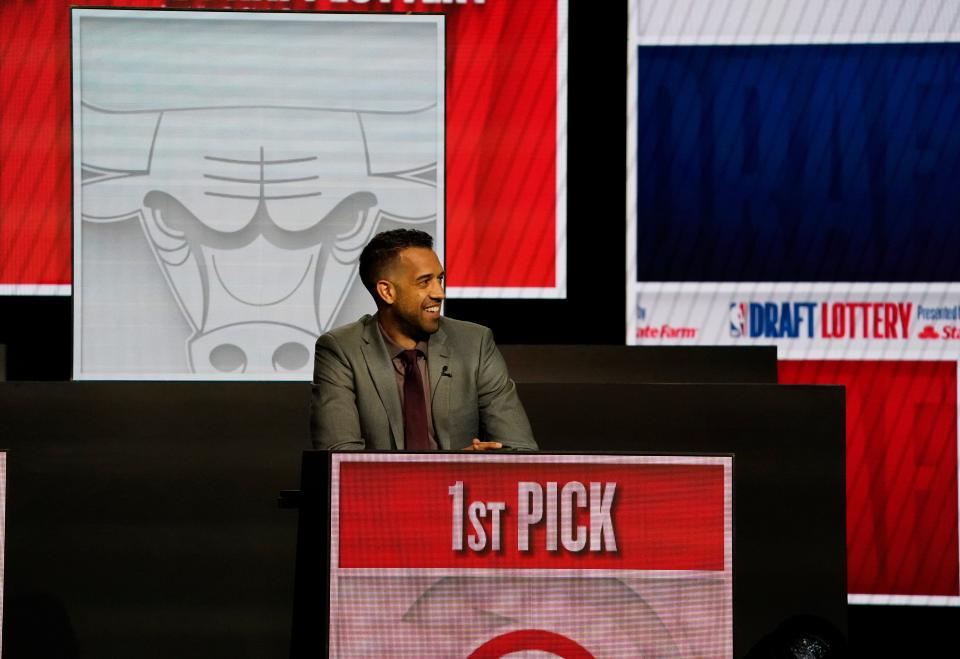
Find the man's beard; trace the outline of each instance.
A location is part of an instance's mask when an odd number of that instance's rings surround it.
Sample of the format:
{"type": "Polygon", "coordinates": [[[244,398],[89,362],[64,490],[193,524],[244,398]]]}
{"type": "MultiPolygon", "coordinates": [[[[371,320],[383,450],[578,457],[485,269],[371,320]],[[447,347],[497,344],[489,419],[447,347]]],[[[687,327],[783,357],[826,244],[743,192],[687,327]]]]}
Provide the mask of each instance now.
{"type": "Polygon", "coordinates": [[[405,334],[412,339],[418,342],[427,340],[431,334],[435,333],[439,328],[439,322],[435,328],[426,328],[420,322],[419,312],[423,309],[417,311],[417,315],[412,317],[405,314],[399,315],[399,323],[405,334]]]}

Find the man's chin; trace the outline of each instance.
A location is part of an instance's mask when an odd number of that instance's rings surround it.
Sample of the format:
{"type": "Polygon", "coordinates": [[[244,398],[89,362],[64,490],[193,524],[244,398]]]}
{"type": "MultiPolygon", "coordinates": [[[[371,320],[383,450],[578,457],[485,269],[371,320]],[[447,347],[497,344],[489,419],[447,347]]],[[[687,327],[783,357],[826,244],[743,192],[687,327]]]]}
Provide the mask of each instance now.
{"type": "Polygon", "coordinates": [[[435,333],[439,330],[440,322],[439,318],[433,321],[428,321],[422,324],[421,327],[422,331],[429,335],[435,333]]]}
{"type": "Polygon", "coordinates": [[[416,323],[409,326],[408,336],[416,341],[427,340],[430,336],[438,331],[440,322],[439,319],[432,320],[420,318],[416,323]]]}

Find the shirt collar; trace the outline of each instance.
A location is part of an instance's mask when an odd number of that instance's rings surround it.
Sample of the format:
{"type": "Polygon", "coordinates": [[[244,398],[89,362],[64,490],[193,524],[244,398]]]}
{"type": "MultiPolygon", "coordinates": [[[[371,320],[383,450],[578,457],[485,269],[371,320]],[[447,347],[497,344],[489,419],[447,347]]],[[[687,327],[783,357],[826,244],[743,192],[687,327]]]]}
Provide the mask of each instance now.
{"type": "MultiPolygon", "coordinates": [[[[376,315],[377,326],[384,341],[388,353],[392,359],[397,357],[406,350],[401,346],[393,341],[384,330],[379,321],[379,315],[376,315]]],[[[416,344],[415,348],[426,358],[428,346],[426,341],[421,340],[416,344]]]]}

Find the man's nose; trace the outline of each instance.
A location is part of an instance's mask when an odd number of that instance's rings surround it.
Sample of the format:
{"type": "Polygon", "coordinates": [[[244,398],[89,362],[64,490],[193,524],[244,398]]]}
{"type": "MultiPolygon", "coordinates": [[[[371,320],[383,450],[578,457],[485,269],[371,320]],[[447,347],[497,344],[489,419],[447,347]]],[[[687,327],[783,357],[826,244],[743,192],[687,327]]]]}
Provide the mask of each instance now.
{"type": "Polygon", "coordinates": [[[440,300],[445,299],[445,292],[443,284],[439,280],[435,280],[432,285],[432,288],[430,292],[430,296],[431,298],[440,300]]]}

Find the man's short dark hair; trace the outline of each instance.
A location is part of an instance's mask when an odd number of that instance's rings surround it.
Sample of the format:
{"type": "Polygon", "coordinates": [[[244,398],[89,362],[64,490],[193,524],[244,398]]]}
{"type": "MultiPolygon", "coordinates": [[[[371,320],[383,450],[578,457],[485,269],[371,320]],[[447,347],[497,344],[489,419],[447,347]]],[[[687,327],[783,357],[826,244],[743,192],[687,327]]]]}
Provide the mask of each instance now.
{"type": "Polygon", "coordinates": [[[375,299],[379,300],[375,288],[376,282],[380,280],[384,271],[397,258],[400,251],[413,247],[433,249],[433,239],[431,235],[417,229],[397,229],[376,234],[364,248],[359,258],[359,273],[363,284],[375,299]]]}

